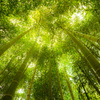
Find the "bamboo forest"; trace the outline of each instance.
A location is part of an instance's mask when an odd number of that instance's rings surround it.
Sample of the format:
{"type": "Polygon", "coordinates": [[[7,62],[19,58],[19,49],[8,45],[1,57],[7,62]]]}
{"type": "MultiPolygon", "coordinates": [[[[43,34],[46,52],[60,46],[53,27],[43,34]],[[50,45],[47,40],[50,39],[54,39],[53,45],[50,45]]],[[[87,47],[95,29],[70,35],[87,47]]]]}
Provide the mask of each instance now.
{"type": "Polygon", "coordinates": [[[0,0],[0,100],[100,100],[100,0],[0,0]]]}

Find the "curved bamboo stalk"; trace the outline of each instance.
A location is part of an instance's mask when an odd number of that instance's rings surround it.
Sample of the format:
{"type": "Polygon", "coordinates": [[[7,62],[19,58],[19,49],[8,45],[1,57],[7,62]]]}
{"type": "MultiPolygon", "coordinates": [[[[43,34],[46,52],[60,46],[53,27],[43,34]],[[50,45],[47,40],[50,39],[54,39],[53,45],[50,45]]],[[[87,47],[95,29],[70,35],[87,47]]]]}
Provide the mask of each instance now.
{"type": "Polygon", "coordinates": [[[0,75],[4,73],[4,71],[8,68],[11,63],[13,59],[10,59],[10,60],[6,66],[1,72],[0,75]]]}
{"type": "Polygon", "coordinates": [[[14,78],[14,79],[6,92],[3,97],[2,100],[12,100],[13,96],[18,85],[20,80],[21,80],[21,79],[23,75],[23,71],[25,70],[27,62],[28,62],[33,50],[34,46],[32,46],[32,47],[29,52],[28,54],[27,52],[27,55],[24,61],[16,74],[14,78]]]}
{"type": "Polygon", "coordinates": [[[82,55],[76,48],[75,45],[74,47],[79,54],[80,56],[84,61],[87,65],[90,70],[97,80],[99,84],[100,82],[100,80],[92,68],[89,62],[87,62],[87,61],[82,55]]]}
{"type": "MultiPolygon", "coordinates": [[[[78,92],[81,96],[83,100],[85,100],[85,99],[82,92],[80,91],[80,87],[77,88],[79,88],[78,91],[78,92]]],[[[79,100],[81,100],[80,98],[79,100]]]]}
{"type": "MultiPolygon", "coordinates": [[[[29,86],[27,97],[26,100],[29,100],[30,99],[30,95],[31,95],[31,89],[32,89],[32,86],[34,82],[34,77],[36,72],[36,69],[37,69],[37,63],[38,63],[39,55],[38,56],[35,67],[33,72],[32,78],[29,86]]],[[[39,51],[39,54],[40,54],[40,51],[39,51]]],[[[41,49],[40,49],[41,50],[41,49]]]]}
{"type": "Polygon", "coordinates": [[[47,64],[46,62],[45,64],[45,81],[44,92],[44,100],[46,100],[46,76],[47,66],[46,68],[47,64]]]}
{"type": "Polygon", "coordinates": [[[100,56],[89,47],[85,44],[84,44],[91,52],[92,54],[99,58],[100,58],[100,56]]]}
{"type": "Polygon", "coordinates": [[[9,70],[11,71],[8,71],[3,77],[1,81],[0,79],[0,84],[2,84],[2,83],[10,72],[11,72],[14,67],[13,67],[9,70]]]}
{"type": "Polygon", "coordinates": [[[91,100],[90,99],[87,92],[86,91],[84,86],[79,76],[79,80],[81,84],[81,85],[83,88],[85,92],[85,94],[87,98],[87,100],[91,100]]]}
{"type": "Polygon", "coordinates": [[[100,43],[100,38],[95,37],[93,36],[80,33],[74,31],[68,30],[69,31],[78,36],[80,36],[84,38],[98,43],[99,45],[100,43]]]}
{"type": "Polygon", "coordinates": [[[91,85],[92,85],[99,95],[100,95],[100,92],[98,88],[93,82],[93,80],[91,80],[91,76],[90,78],[88,74],[87,76],[86,70],[84,71],[79,65],[79,69],[81,69],[81,70],[84,74],[86,78],[87,78],[91,85]]]}
{"type": "Polygon", "coordinates": [[[52,91],[51,78],[51,51],[50,51],[49,64],[49,100],[52,100],[52,91]]]}
{"type": "Polygon", "coordinates": [[[51,69],[52,65],[51,67],[51,61],[52,55],[51,55],[53,44],[53,40],[54,42],[53,37],[54,39],[54,33],[51,37],[51,41],[52,39],[50,46],[50,50],[49,63],[49,100],[53,100],[52,93],[52,82],[51,73],[51,69]]]}
{"type": "Polygon", "coordinates": [[[20,39],[27,33],[34,28],[32,26],[30,29],[24,32],[10,41],[11,42],[6,43],[4,46],[0,47],[0,56],[9,48],[20,39]]]}
{"type": "Polygon", "coordinates": [[[59,87],[60,92],[61,96],[61,100],[65,100],[63,98],[63,94],[61,84],[59,75],[58,68],[59,67],[56,67],[57,75],[59,87]]]}
{"type": "Polygon", "coordinates": [[[69,79],[67,72],[65,72],[65,78],[69,89],[72,100],[75,100],[72,89],[70,84],[69,79]]]}
{"type": "MultiPolygon", "coordinates": [[[[76,39],[76,37],[75,37],[69,32],[67,32],[67,33],[76,44],[80,49],[81,51],[84,55],[87,60],[91,65],[94,70],[95,70],[96,74],[100,77],[100,64],[91,52],[84,46],[80,40],[76,39]]],[[[65,31],[63,28],[62,29],[65,31]]]]}
{"type": "Polygon", "coordinates": [[[37,40],[39,34],[40,28],[39,29],[39,30],[37,34],[37,37],[33,45],[29,51],[29,53],[28,51],[26,57],[18,71],[15,76],[14,79],[8,89],[5,93],[3,97],[2,96],[2,100],[12,100],[16,89],[19,83],[22,78],[23,75],[25,71],[26,65],[30,58],[33,52],[34,47],[37,40]]]}
{"type": "Polygon", "coordinates": [[[14,60],[15,56],[13,56],[8,63],[5,68],[1,71],[0,75],[3,74],[6,69],[10,70],[9,69],[9,67],[12,61],[14,60]]]}
{"type": "Polygon", "coordinates": [[[93,42],[89,40],[90,43],[99,50],[100,50],[100,47],[98,46],[93,42]]]}
{"type": "MultiPolygon", "coordinates": [[[[30,98],[31,91],[34,80],[34,78],[36,71],[37,67],[37,63],[36,63],[33,73],[32,77],[29,88],[26,100],[29,100],[30,98]]],[[[38,60],[37,59],[37,61],[38,61],[38,60]]]]}

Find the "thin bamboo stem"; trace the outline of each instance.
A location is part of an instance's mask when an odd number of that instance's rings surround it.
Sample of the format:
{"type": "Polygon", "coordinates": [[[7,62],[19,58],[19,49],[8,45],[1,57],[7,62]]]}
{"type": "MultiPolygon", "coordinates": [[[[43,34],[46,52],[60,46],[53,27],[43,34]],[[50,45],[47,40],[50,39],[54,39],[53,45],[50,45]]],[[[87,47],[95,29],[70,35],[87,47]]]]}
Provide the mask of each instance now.
{"type": "Polygon", "coordinates": [[[65,78],[69,89],[72,100],[75,100],[72,89],[70,84],[69,79],[67,72],[65,72],[65,78]]]}
{"type": "Polygon", "coordinates": [[[61,84],[59,74],[57,66],[56,68],[57,76],[59,87],[60,92],[61,96],[61,100],[64,100],[63,95],[61,84]]]}
{"type": "MultiPolygon", "coordinates": [[[[76,39],[76,37],[75,37],[69,32],[66,33],[71,37],[72,41],[73,39],[73,43],[74,41],[78,47],[79,47],[81,51],[84,55],[87,60],[91,65],[91,67],[95,70],[96,74],[100,77],[100,64],[91,52],[84,46],[80,40],[76,39]]],[[[63,28],[62,29],[66,32],[63,28]]]]}
{"type": "Polygon", "coordinates": [[[80,56],[84,61],[92,73],[95,77],[97,80],[99,84],[100,82],[100,80],[97,75],[92,68],[89,62],[87,62],[86,58],[83,57],[81,53],[77,50],[75,46],[74,47],[79,54],[80,56]]]}
{"type": "Polygon", "coordinates": [[[36,63],[33,73],[32,77],[29,88],[26,100],[30,100],[31,91],[34,80],[34,78],[36,71],[37,67],[37,63],[36,63]]]}
{"type": "Polygon", "coordinates": [[[31,30],[33,29],[33,27],[28,30],[24,32],[10,41],[11,42],[6,43],[4,46],[0,47],[0,56],[9,48],[20,39],[27,33],[31,30]]]}
{"type": "Polygon", "coordinates": [[[74,31],[68,30],[69,31],[78,36],[80,36],[84,38],[98,43],[99,45],[100,43],[100,38],[89,35],[80,33],[74,31]]]}

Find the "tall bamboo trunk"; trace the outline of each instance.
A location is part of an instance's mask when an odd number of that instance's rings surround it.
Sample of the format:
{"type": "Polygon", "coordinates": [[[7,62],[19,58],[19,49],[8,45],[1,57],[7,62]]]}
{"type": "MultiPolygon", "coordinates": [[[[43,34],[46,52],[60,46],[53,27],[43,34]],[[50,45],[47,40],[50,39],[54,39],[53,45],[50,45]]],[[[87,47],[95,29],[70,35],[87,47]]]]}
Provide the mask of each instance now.
{"type": "Polygon", "coordinates": [[[90,43],[99,50],[100,50],[100,47],[93,42],[89,40],[90,43]]]}
{"type": "Polygon", "coordinates": [[[65,78],[69,89],[72,100],[75,100],[72,89],[70,84],[69,79],[67,72],[65,72],[65,78]]]}
{"type": "MultiPolygon", "coordinates": [[[[80,87],[78,87],[78,92],[81,96],[82,99],[85,100],[85,99],[82,92],[80,91],[80,87]]],[[[80,98],[80,100],[81,100],[81,99],[80,98]]]]}
{"type": "Polygon", "coordinates": [[[16,89],[24,73],[23,73],[26,67],[27,62],[28,62],[30,57],[31,57],[34,47],[34,45],[33,45],[27,54],[27,55],[24,61],[16,74],[11,84],[6,92],[2,98],[2,100],[12,100],[16,89]]]}
{"type": "Polygon", "coordinates": [[[88,76],[86,72],[87,71],[84,71],[79,65],[79,69],[81,69],[81,70],[84,74],[85,76],[88,80],[91,85],[92,85],[99,95],[100,95],[100,92],[98,88],[93,82],[94,81],[90,79],[92,78],[88,76]]]}
{"type": "Polygon", "coordinates": [[[10,65],[13,59],[12,57],[6,66],[1,72],[0,74],[1,76],[4,72],[10,65]]]}
{"type": "Polygon", "coordinates": [[[46,74],[47,66],[46,68],[47,64],[46,62],[45,64],[45,81],[44,92],[44,100],[46,100],[46,74]]]}
{"type": "Polygon", "coordinates": [[[87,65],[90,70],[97,80],[99,84],[100,82],[100,80],[97,75],[92,68],[89,62],[87,62],[87,61],[77,49],[75,46],[74,47],[79,54],[80,56],[84,61],[87,65]]]}
{"type": "Polygon", "coordinates": [[[68,30],[69,31],[78,36],[80,36],[84,38],[98,43],[99,45],[100,43],[100,38],[95,37],[93,36],[80,33],[74,31],[68,30]]]}
{"type": "MultiPolygon", "coordinates": [[[[34,77],[36,72],[36,69],[37,69],[37,61],[33,72],[32,79],[31,79],[30,86],[29,86],[28,94],[27,94],[27,97],[26,100],[30,100],[31,90],[32,90],[32,86],[34,81],[34,77]]],[[[38,61],[38,60],[37,60],[38,61]]]]}
{"type": "Polygon", "coordinates": [[[33,29],[33,27],[23,33],[16,37],[6,44],[4,46],[0,47],[0,56],[9,48],[21,38],[27,33],[31,30],[33,29]]]}
{"type": "Polygon", "coordinates": [[[9,74],[15,66],[13,66],[3,77],[1,81],[0,79],[0,84],[2,84],[2,81],[3,83],[5,79],[9,74]]]}
{"type": "Polygon", "coordinates": [[[76,39],[77,38],[73,36],[70,32],[66,32],[76,44],[80,49],[81,51],[84,55],[87,60],[91,65],[91,67],[95,70],[96,74],[100,77],[100,64],[91,52],[84,46],[80,40],[76,39]]]}
{"type": "Polygon", "coordinates": [[[85,92],[85,94],[87,98],[87,100],[90,100],[87,92],[86,91],[84,86],[79,76],[79,80],[81,84],[81,85],[83,88],[85,92]]]}
{"type": "Polygon", "coordinates": [[[63,94],[61,84],[59,75],[58,68],[57,66],[56,68],[57,76],[59,87],[60,92],[61,96],[61,100],[65,100],[63,98],[63,94]]]}
{"type": "Polygon", "coordinates": [[[100,59],[100,57],[97,53],[92,50],[94,49],[92,49],[86,45],[84,44],[91,52],[91,53],[97,57],[99,57],[100,59]]]}
{"type": "Polygon", "coordinates": [[[51,77],[51,51],[50,51],[49,64],[49,100],[52,100],[52,89],[51,80],[52,82],[51,77]]]}

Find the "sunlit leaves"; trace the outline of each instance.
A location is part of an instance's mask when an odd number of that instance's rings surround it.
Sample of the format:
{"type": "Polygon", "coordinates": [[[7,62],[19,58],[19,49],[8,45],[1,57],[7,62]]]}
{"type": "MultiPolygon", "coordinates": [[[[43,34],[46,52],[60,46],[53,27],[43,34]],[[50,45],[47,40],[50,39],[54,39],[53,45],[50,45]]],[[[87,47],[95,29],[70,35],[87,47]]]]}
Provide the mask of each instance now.
{"type": "MultiPolygon", "coordinates": [[[[64,72],[66,72],[67,71],[70,78],[71,84],[73,86],[75,95],[78,95],[76,88],[78,88],[78,84],[80,86],[79,77],[77,73],[78,71],[81,76],[81,80],[82,78],[85,83],[85,81],[87,82],[85,86],[85,87],[89,92],[89,96],[94,99],[97,94],[91,95],[91,91],[89,90],[93,90],[93,87],[88,90],[89,86],[87,79],[84,76],[84,74],[82,74],[81,70],[77,70],[78,66],[77,67],[78,64],[84,68],[84,67],[88,67],[80,60],[79,56],[76,52],[73,47],[74,45],[71,40],[68,36],[61,28],[61,27],[72,30],[78,30],[76,31],[81,32],[84,34],[89,34],[95,36],[99,36],[100,27],[99,18],[99,5],[98,1],[92,0],[82,0],[84,1],[78,0],[25,0],[4,0],[3,2],[2,0],[0,7],[1,7],[0,12],[1,10],[0,39],[0,45],[2,46],[13,38],[17,36],[31,27],[34,29],[29,32],[23,37],[14,45],[7,51],[4,54],[0,59],[0,68],[1,70],[6,66],[9,61],[15,54],[16,58],[12,64],[14,64],[18,63],[18,67],[17,65],[10,74],[14,75],[16,71],[15,69],[18,69],[23,61],[26,55],[28,50],[35,44],[34,51],[32,56],[29,61],[27,65],[28,67],[24,75],[23,76],[23,80],[20,84],[16,92],[16,97],[18,100],[21,99],[25,99],[25,95],[32,76],[32,72],[36,63],[36,60],[39,53],[40,47],[42,47],[39,57],[37,69],[35,78],[35,82],[33,86],[32,91],[31,99],[33,100],[34,98],[37,100],[44,97],[43,90],[44,92],[45,82],[46,79],[46,98],[48,98],[49,88],[48,81],[49,83],[49,75],[48,73],[49,69],[49,65],[50,51],[51,53],[52,77],[52,85],[53,97],[57,100],[59,100],[60,96],[59,95],[59,91],[56,74],[56,70],[55,67],[59,68],[60,77],[63,91],[65,100],[70,99],[71,99],[68,91],[68,87],[66,87],[66,83],[64,77],[64,72]],[[19,61],[17,62],[17,58],[21,60],[19,61]],[[72,78],[73,78],[74,76],[75,82],[74,82],[72,78]],[[24,90],[24,92],[21,91],[24,90]]],[[[87,44],[88,42],[83,39],[82,38],[83,43],[87,44]]],[[[12,79],[12,77],[7,79],[6,78],[5,82],[8,82],[9,79],[12,79]]],[[[98,50],[94,47],[94,51],[98,51],[99,55],[99,50],[98,50]]],[[[90,45],[88,46],[92,47],[94,46],[90,45]]],[[[82,93],[84,94],[84,92],[82,89],[82,93]]],[[[6,89],[5,87],[4,90],[6,89]]]]}
{"type": "Polygon", "coordinates": [[[32,24],[35,23],[39,23],[41,15],[40,14],[39,10],[37,8],[35,11],[31,11],[33,10],[29,11],[28,18],[28,22],[32,24]]]}

